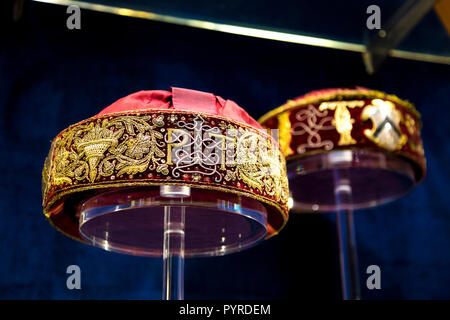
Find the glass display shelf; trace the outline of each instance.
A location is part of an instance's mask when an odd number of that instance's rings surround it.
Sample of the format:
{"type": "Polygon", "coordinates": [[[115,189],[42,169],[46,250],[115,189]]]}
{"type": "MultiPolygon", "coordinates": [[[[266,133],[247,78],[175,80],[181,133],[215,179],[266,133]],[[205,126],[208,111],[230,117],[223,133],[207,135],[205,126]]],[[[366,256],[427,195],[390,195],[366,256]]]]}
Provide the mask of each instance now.
{"type": "MultiPolygon", "coordinates": [[[[36,0],[34,1],[64,5],[77,5],[85,9],[131,17],[140,18],[241,35],[344,50],[356,52],[365,52],[368,40],[378,33],[378,30],[368,30],[366,23],[368,16],[367,9],[374,1],[346,1],[345,3],[333,1],[288,1],[284,0],[268,2],[235,0],[222,2],[199,0],[186,1],[176,0],[171,1],[155,0],[95,0],[83,1],[61,0],[36,0]]],[[[431,9],[395,49],[388,54],[395,57],[439,63],[450,64],[450,38],[435,11],[431,9]]],[[[401,0],[377,1],[380,8],[382,27],[398,10],[406,2],[401,0]]]]}

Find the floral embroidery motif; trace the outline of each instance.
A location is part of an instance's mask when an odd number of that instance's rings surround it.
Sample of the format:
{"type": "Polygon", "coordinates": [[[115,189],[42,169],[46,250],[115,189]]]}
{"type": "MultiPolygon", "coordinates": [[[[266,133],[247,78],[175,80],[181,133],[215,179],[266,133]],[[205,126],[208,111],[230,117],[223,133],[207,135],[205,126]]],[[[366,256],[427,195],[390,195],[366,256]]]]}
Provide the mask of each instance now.
{"type": "Polygon", "coordinates": [[[90,124],[77,126],[66,132],[55,141],[53,166],[51,176],[53,185],[73,184],[75,180],[81,181],[86,179],[90,182],[96,181],[100,176],[107,177],[115,173],[119,176],[126,174],[135,174],[150,169],[158,168],[160,172],[165,171],[161,161],[165,155],[160,148],[164,146],[164,142],[158,142],[157,139],[162,139],[162,134],[154,129],[165,125],[161,116],[154,119],[149,123],[150,117],[125,116],[116,118],[110,121],[106,118],[102,121],[91,122],[90,124]]]}

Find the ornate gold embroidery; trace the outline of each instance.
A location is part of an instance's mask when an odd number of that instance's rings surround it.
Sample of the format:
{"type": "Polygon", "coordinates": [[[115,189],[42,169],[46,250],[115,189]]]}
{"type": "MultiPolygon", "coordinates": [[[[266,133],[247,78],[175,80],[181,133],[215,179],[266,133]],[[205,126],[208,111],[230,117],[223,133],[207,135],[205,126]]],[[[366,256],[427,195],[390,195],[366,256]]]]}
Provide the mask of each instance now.
{"type": "Polygon", "coordinates": [[[236,149],[236,175],[250,187],[262,191],[263,185],[263,180],[266,175],[266,171],[261,162],[261,154],[257,153],[260,142],[259,136],[252,132],[241,129],[241,135],[238,137],[236,149]]]}
{"type": "Polygon", "coordinates": [[[53,143],[52,145],[49,154],[46,158],[44,164],[44,166],[42,174],[42,196],[44,197],[47,193],[49,185],[51,169],[51,163],[50,158],[52,154],[53,148],[53,143]]]}
{"type": "Polygon", "coordinates": [[[261,117],[258,122],[263,124],[268,119],[275,116],[279,113],[298,108],[307,106],[310,104],[317,104],[323,102],[335,100],[344,100],[357,99],[368,100],[377,98],[390,100],[410,111],[418,120],[420,129],[421,126],[420,121],[420,116],[413,104],[408,101],[401,99],[394,95],[375,90],[366,90],[344,89],[336,89],[329,92],[313,92],[313,94],[308,94],[296,100],[289,100],[283,105],[270,111],[261,117]]]}
{"type": "Polygon", "coordinates": [[[366,129],[364,132],[365,136],[381,147],[391,151],[398,150],[406,143],[407,139],[406,135],[401,132],[399,124],[402,120],[402,116],[401,112],[397,110],[392,102],[379,99],[375,99],[370,103],[372,104],[365,107],[361,115],[362,120],[366,120],[370,119],[372,123],[372,129],[366,129]]]}
{"type": "Polygon", "coordinates": [[[182,147],[186,145],[189,139],[189,135],[185,130],[181,130],[177,128],[169,128],[167,131],[166,138],[165,142],[167,143],[167,162],[166,160],[167,165],[173,165],[172,158],[173,148],[182,147]]]}
{"type": "Polygon", "coordinates": [[[263,180],[266,192],[270,195],[275,197],[276,201],[280,201],[283,203],[287,203],[289,194],[288,181],[286,178],[287,176],[285,160],[284,156],[279,152],[277,148],[273,147],[269,149],[268,153],[263,156],[262,164],[266,167],[267,173],[263,180]]]}
{"type": "Polygon", "coordinates": [[[418,144],[416,144],[412,141],[410,140],[408,144],[412,151],[413,151],[423,156],[424,155],[424,151],[422,142],[420,140],[418,144]]]}
{"type": "Polygon", "coordinates": [[[233,132],[236,138],[236,145],[235,154],[230,156],[236,160],[232,162],[227,162],[228,166],[235,169],[234,171],[230,170],[226,170],[225,181],[234,181],[238,179],[242,181],[250,187],[265,193],[274,197],[276,201],[287,202],[288,192],[285,162],[284,158],[278,147],[272,143],[272,140],[268,140],[263,138],[254,132],[240,128],[240,129],[233,132]]]}
{"type": "Polygon", "coordinates": [[[405,119],[404,123],[406,127],[408,132],[410,135],[414,135],[414,134],[416,130],[416,122],[412,116],[408,113],[406,113],[405,119]]]}
{"type": "MultiPolygon", "coordinates": [[[[89,181],[93,182],[97,176],[97,167],[100,160],[104,157],[104,153],[111,147],[114,148],[118,143],[118,138],[122,136],[124,129],[113,131],[108,128],[108,121],[104,119],[102,125],[91,123],[89,126],[89,131],[81,137],[77,135],[74,139],[79,158],[84,154],[89,166],[89,181]]],[[[63,153],[67,152],[66,150],[62,150],[63,153]]]]}
{"type": "Polygon", "coordinates": [[[163,136],[157,129],[164,126],[163,116],[161,115],[153,119],[149,116],[141,117],[130,117],[128,116],[116,118],[112,123],[120,127],[125,125],[127,135],[122,143],[116,147],[110,149],[111,156],[106,157],[101,164],[102,171],[101,176],[110,176],[114,170],[119,170],[116,175],[120,176],[124,174],[132,175],[137,173],[146,171],[148,169],[157,171],[167,175],[168,169],[164,159],[165,153],[160,149],[166,145],[162,140],[163,136]],[[135,127],[139,133],[134,132],[135,127]],[[152,125],[149,124],[150,118],[152,125]]]}
{"type": "Polygon", "coordinates": [[[339,144],[344,145],[347,150],[373,150],[375,144],[385,152],[409,159],[415,166],[418,181],[422,179],[426,170],[426,166],[420,134],[421,123],[419,114],[411,103],[375,90],[332,89],[330,90],[316,91],[294,100],[290,100],[283,105],[269,112],[258,120],[264,127],[271,127],[273,118],[278,117],[281,113],[290,112],[296,112],[296,119],[292,121],[292,136],[299,135],[305,135],[300,138],[293,137],[290,144],[294,150],[294,154],[287,156],[288,161],[313,155],[324,153],[334,149],[339,144]],[[388,109],[390,117],[385,122],[381,115],[381,109],[375,104],[386,100],[386,105],[393,106],[395,110],[388,109]],[[360,111],[353,111],[348,109],[338,110],[337,103],[346,104],[353,101],[357,103],[353,107],[361,107],[360,111]],[[334,118],[326,117],[328,109],[336,110],[334,118]],[[330,134],[319,131],[324,129],[336,130],[339,134],[339,139],[334,131],[330,134]],[[368,123],[359,120],[370,120],[372,124],[372,130],[366,129],[368,123]],[[373,109],[374,115],[368,114],[369,107],[373,109]],[[364,119],[362,114],[367,106],[366,113],[364,119]],[[359,121],[357,126],[353,125],[355,121],[359,121]],[[331,103],[335,104],[329,109],[331,103]]]}
{"type": "Polygon", "coordinates": [[[157,169],[159,173],[168,171],[160,159],[166,155],[160,149],[165,143],[156,141],[162,138],[162,134],[154,129],[164,125],[162,116],[152,119],[152,126],[148,123],[150,116],[143,117],[131,116],[115,117],[111,122],[107,119],[86,125],[74,126],[55,141],[54,158],[52,172],[52,184],[57,185],[74,183],[73,179],[80,181],[86,179],[90,182],[94,182],[99,176],[115,178],[112,174],[116,171],[117,176],[125,174],[134,174],[144,171],[148,168],[157,169]],[[119,145],[119,139],[123,140],[119,145]]]}
{"type": "Polygon", "coordinates": [[[285,156],[286,156],[290,155],[294,153],[290,146],[292,136],[291,135],[291,123],[289,118],[290,114],[290,112],[286,112],[282,113],[277,116],[278,120],[279,138],[279,144],[282,151],[285,156]]]}
{"type": "Polygon", "coordinates": [[[79,126],[77,130],[65,132],[62,136],[57,138],[54,143],[53,154],[49,156],[53,156],[50,178],[53,185],[73,184],[74,180],[84,180],[88,174],[89,166],[87,162],[80,159],[80,156],[73,147],[72,144],[74,140],[74,136],[88,130],[87,126],[79,126]]]}
{"type": "Polygon", "coordinates": [[[330,110],[335,110],[334,117],[332,124],[336,127],[336,131],[340,134],[340,139],[338,145],[342,146],[355,144],[357,142],[352,138],[351,133],[353,126],[355,120],[351,118],[351,115],[347,108],[364,107],[364,101],[360,100],[353,100],[351,101],[340,101],[322,102],[319,107],[319,111],[330,110]]]}

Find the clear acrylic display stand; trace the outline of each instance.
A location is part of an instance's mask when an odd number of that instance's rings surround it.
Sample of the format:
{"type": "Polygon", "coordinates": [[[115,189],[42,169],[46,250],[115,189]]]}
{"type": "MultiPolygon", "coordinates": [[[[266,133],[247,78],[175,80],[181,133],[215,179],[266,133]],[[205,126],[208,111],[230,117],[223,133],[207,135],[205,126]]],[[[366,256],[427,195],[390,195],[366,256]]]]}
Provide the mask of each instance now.
{"type": "Polygon", "coordinates": [[[360,292],[357,255],[353,216],[353,210],[377,206],[400,197],[410,191],[416,185],[413,167],[407,160],[395,155],[376,151],[350,150],[343,150],[309,156],[289,161],[287,168],[293,205],[291,209],[295,212],[326,212],[335,211],[337,215],[337,224],[339,240],[342,290],[343,300],[355,300],[360,299],[360,292]]]}
{"type": "Polygon", "coordinates": [[[98,194],[85,201],[80,210],[79,229],[81,236],[92,244],[109,251],[132,255],[163,258],[163,299],[184,299],[184,257],[215,256],[222,255],[243,250],[256,244],[265,238],[267,231],[267,213],[265,208],[259,201],[246,197],[218,191],[196,189],[185,186],[162,185],[158,187],[146,187],[124,188],[98,194]]]}

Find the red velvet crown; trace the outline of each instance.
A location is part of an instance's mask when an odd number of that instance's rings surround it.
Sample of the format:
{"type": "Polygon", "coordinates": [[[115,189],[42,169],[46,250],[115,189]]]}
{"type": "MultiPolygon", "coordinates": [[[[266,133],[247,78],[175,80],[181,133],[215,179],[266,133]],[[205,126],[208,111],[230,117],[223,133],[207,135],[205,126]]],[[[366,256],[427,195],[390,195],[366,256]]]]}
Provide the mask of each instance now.
{"type": "Polygon", "coordinates": [[[149,90],[136,92],[118,100],[109,106],[103,109],[97,116],[103,116],[121,112],[133,112],[151,109],[166,110],[174,110],[194,112],[207,114],[224,117],[231,120],[246,124],[258,129],[262,129],[261,125],[254,119],[243,109],[231,100],[226,100],[210,93],[180,88],[172,88],[172,91],[156,90],[149,90]]]}

